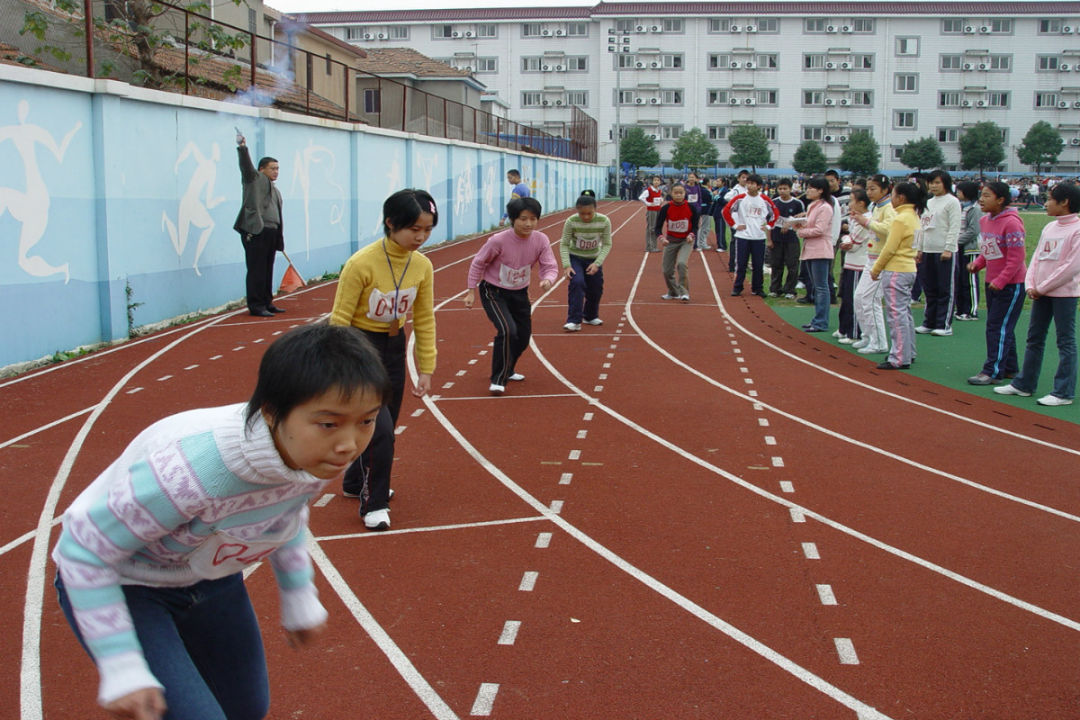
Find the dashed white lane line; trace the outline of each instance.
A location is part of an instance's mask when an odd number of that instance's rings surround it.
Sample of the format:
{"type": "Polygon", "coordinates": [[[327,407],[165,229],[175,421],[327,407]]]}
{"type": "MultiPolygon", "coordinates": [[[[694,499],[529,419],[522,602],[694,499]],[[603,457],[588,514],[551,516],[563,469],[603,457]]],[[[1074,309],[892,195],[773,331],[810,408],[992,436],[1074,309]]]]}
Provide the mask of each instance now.
{"type": "Polygon", "coordinates": [[[607,380],[609,376],[605,373],[601,373],[597,376],[599,380],[607,380]]]}
{"type": "Polygon", "coordinates": [[[739,367],[740,372],[745,374],[749,373],[749,368],[742,366],[743,367],[739,367]]]}
{"type": "Polygon", "coordinates": [[[592,420],[594,416],[595,415],[591,412],[586,412],[583,417],[583,421],[588,422],[592,420]]]}
{"type": "Polygon", "coordinates": [[[253,341],[254,344],[258,344],[264,342],[264,339],[262,338],[258,338],[253,341]]]}
{"type": "Polygon", "coordinates": [[[466,375],[467,371],[465,370],[459,370],[456,374],[457,377],[461,377],[465,375],[466,375]]]}
{"type": "Polygon", "coordinates": [[[478,359],[474,358],[475,359],[470,359],[468,362],[469,365],[475,365],[478,361],[478,359]]]}
{"type": "Polygon", "coordinates": [[[771,462],[772,466],[777,468],[784,467],[784,462],[782,457],[778,456],[771,457],[771,462]]]}
{"type": "Polygon", "coordinates": [[[411,417],[418,417],[424,413],[425,412],[425,408],[418,408],[411,413],[411,417]]]}
{"type": "Polygon", "coordinates": [[[775,436],[764,435],[764,441],[766,445],[773,446],[777,445],[777,442],[775,436]]]}
{"type": "Polygon", "coordinates": [[[212,361],[217,360],[222,358],[224,356],[219,354],[220,355],[216,355],[209,358],[212,361]]]}
{"type": "Polygon", "coordinates": [[[758,422],[759,426],[764,427],[769,427],[769,420],[766,418],[758,418],[758,422]]]}
{"type": "Polygon", "coordinates": [[[789,512],[793,523],[805,523],[805,514],[800,510],[796,508],[789,508],[789,512]]]}
{"type": "Polygon", "coordinates": [[[573,474],[569,472],[565,472],[561,474],[559,485],[570,485],[573,475],[573,474]]]}
{"type": "Polygon", "coordinates": [[[821,604],[828,606],[834,606],[838,604],[832,588],[829,584],[818,584],[816,587],[821,604]]]}
{"type": "Polygon", "coordinates": [[[519,585],[519,591],[530,592],[535,588],[539,573],[536,571],[526,571],[523,576],[519,585]]]}
{"type": "Polygon", "coordinates": [[[750,385],[754,384],[754,382],[752,378],[744,378],[744,383],[748,385],[750,385]]]}
{"type": "Polygon", "coordinates": [[[841,664],[854,665],[860,664],[853,644],[849,638],[833,638],[841,664]]]}
{"type": "Polygon", "coordinates": [[[198,368],[199,366],[198,364],[194,364],[184,368],[185,371],[189,371],[198,368]]]}
{"type": "Polygon", "coordinates": [[[448,381],[450,382],[447,382],[442,385],[442,389],[449,389],[453,387],[454,386],[454,382],[452,381],[448,381]]]}
{"type": "Polygon", "coordinates": [[[556,514],[560,514],[563,507],[564,501],[560,500],[553,500],[550,504],[549,508],[551,512],[556,514]]]}
{"type": "Polygon", "coordinates": [[[815,543],[805,542],[802,545],[802,549],[806,558],[814,560],[820,559],[820,555],[815,543]]]}
{"type": "Polygon", "coordinates": [[[522,623],[519,621],[507,620],[505,624],[498,640],[498,645],[513,645],[515,642],[522,623]]]}
{"type": "Polygon", "coordinates": [[[540,532],[538,535],[535,545],[536,548],[544,549],[549,547],[553,534],[550,532],[540,532]]]}
{"type": "Polygon", "coordinates": [[[793,483],[789,481],[781,481],[780,484],[781,491],[785,493],[794,493],[793,483]]]}
{"type": "Polygon", "coordinates": [[[568,455],[568,460],[576,460],[580,459],[581,454],[580,450],[575,449],[570,451],[568,455]]]}
{"type": "Polygon", "coordinates": [[[327,505],[335,496],[333,493],[325,494],[312,504],[314,508],[315,507],[323,507],[327,505]]]}
{"type": "Polygon", "coordinates": [[[576,435],[576,439],[585,439],[587,436],[587,430],[579,430],[576,435]]]}
{"type": "Polygon", "coordinates": [[[604,387],[603,385],[596,385],[598,386],[594,386],[593,391],[594,392],[598,393],[603,391],[604,387]]]}
{"type": "Polygon", "coordinates": [[[125,392],[127,393],[126,394],[132,395],[143,390],[143,388],[141,387],[134,387],[125,392]]]}
{"type": "Polygon", "coordinates": [[[400,426],[395,427],[394,433],[395,435],[399,435],[401,434],[405,431],[407,426],[402,425],[398,425],[400,426]]]}
{"type": "Polygon", "coordinates": [[[487,716],[491,714],[494,702],[499,689],[499,684],[495,683],[481,683],[477,696],[470,712],[470,716],[487,716]]]}
{"type": "Polygon", "coordinates": [[[246,348],[243,346],[237,346],[232,349],[233,352],[240,351],[246,348]]]}
{"type": "Polygon", "coordinates": [[[162,382],[167,381],[173,377],[173,375],[165,375],[156,379],[158,382],[162,382]]]}

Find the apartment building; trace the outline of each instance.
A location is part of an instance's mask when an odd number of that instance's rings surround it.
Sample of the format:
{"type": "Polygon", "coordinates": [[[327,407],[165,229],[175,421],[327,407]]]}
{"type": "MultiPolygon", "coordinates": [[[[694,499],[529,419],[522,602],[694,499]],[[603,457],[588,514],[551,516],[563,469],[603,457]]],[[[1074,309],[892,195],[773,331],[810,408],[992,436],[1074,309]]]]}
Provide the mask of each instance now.
{"type": "Polygon", "coordinates": [[[941,142],[949,167],[959,164],[958,140],[965,128],[987,119],[1001,126],[1008,155],[1002,171],[1027,172],[1015,153],[1030,125],[1042,119],[1058,129],[1067,144],[1055,171],[1080,173],[1080,2],[985,2],[819,3],[774,0],[767,2],[603,2],[591,7],[425,10],[307,13],[298,18],[360,48],[406,46],[474,75],[509,106],[509,118],[543,129],[561,126],[575,105],[597,119],[600,130],[600,163],[614,162],[616,128],[640,127],[657,139],[661,158],[669,158],[680,133],[698,127],[717,144],[722,160],[731,155],[726,136],[734,126],[753,123],[768,134],[774,167],[790,167],[795,150],[805,139],[820,142],[830,160],[838,158],[850,133],[869,130],[881,146],[883,169],[900,171],[899,151],[908,140],[932,136],[941,142]]]}

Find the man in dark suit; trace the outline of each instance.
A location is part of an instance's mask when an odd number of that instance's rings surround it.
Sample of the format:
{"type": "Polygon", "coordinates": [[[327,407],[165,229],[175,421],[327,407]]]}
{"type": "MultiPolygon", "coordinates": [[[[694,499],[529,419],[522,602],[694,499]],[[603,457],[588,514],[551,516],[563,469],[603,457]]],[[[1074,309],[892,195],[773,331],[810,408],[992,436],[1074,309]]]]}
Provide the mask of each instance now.
{"type": "Polygon", "coordinates": [[[272,304],[273,292],[272,288],[273,266],[276,252],[283,249],[282,197],[274,183],[279,173],[279,162],[271,157],[261,157],[257,170],[252,163],[244,136],[237,134],[239,163],[243,186],[243,203],[233,228],[240,233],[245,252],[246,269],[246,299],[249,312],[252,316],[267,317],[285,311],[272,304]]]}

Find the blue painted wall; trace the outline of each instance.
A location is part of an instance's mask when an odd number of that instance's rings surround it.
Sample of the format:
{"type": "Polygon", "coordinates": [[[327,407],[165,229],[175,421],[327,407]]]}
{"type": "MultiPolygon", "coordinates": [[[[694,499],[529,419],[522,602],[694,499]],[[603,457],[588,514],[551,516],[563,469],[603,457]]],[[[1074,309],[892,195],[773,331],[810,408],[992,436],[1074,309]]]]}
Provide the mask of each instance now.
{"type": "MultiPolygon", "coordinates": [[[[133,313],[136,327],[223,305],[243,297],[245,268],[239,236],[231,229],[242,199],[234,127],[244,132],[254,161],[267,154],[279,160],[287,252],[305,278],[337,270],[353,251],[381,237],[381,204],[390,193],[407,186],[427,189],[437,200],[441,218],[430,244],[486,230],[498,223],[510,194],[504,172],[516,166],[548,213],[571,206],[581,189],[602,187],[607,168],[380,130],[144,90],[109,81],[96,81],[0,65],[0,237],[0,302],[7,310],[0,319],[0,367],[44,357],[55,352],[128,336],[128,302],[140,303],[133,313]]],[[[274,282],[277,286],[287,265],[279,255],[274,282]]]]}

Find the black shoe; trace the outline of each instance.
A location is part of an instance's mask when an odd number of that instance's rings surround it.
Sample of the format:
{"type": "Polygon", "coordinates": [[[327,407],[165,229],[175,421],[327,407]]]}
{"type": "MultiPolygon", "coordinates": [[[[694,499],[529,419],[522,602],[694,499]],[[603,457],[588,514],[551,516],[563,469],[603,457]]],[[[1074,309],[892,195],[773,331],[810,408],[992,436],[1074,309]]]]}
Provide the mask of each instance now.
{"type": "Polygon", "coordinates": [[[767,297],[766,293],[762,291],[756,291],[751,293],[754,295],[763,298],[767,297]]]}
{"type": "Polygon", "coordinates": [[[876,366],[878,370],[897,370],[906,369],[910,368],[910,364],[895,365],[887,361],[883,361],[876,366]]]}
{"type": "Polygon", "coordinates": [[[271,306],[268,306],[268,310],[272,313],[282,313],[286,312],[285,310],[279,307],[273,305],[269,305],[271,306]]]}
{"type": "Polygon", "coordinates": [[[796,302],[800,304],[812,304],[812,299],[808,296],[803,296],[798,298],[797,298],[796,302]]]}
{"type": "Polygon", "coordinates": [[[807,327],[803,327],[806,332],[815,333],[826,332],[828,328],[817,328],[812,326],[807,327]]]}
{"type": "Polygon", "coordinates": [[[269,311],[270,310],[262,309],[250,311],[250,315],[258,317],[273,317],[275,314],[269,311]]]}
{"type": "Polygon", "coordinates": [[[736,297],[741,296],[741,291],[734,291],[734,290],[729,294],[733,297],[736,297]]]}

